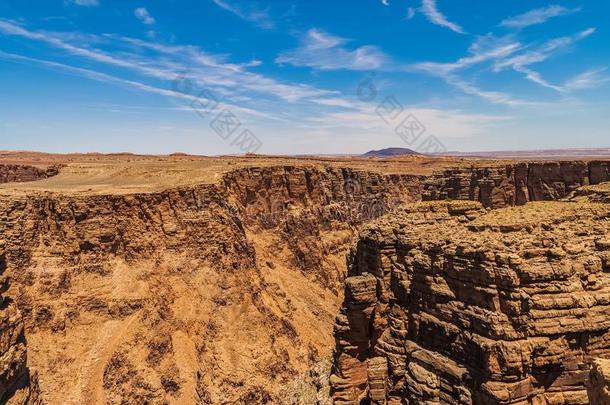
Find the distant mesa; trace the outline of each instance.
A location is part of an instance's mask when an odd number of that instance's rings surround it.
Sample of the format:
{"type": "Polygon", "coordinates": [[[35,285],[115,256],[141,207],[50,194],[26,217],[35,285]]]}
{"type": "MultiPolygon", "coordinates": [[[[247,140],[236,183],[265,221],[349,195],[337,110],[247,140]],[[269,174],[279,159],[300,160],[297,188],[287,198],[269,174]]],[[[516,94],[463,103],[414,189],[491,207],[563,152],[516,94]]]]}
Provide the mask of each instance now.
{"type": "Polygon", "coordinates": [[[373,150],[366,153],[361,156],[363,157],[389,157],[405,155],[420,155],[420,153],[407,148],[401,148],[395,147],[393,148],[387,148],[379,150],[373,150]]]}

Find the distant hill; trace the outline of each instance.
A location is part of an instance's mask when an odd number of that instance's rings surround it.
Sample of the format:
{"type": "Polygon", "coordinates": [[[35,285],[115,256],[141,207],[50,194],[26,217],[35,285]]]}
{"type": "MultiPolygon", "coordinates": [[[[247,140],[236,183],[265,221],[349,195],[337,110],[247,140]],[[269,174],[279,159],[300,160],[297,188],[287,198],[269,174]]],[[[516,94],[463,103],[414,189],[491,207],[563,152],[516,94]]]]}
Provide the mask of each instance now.
{"type": "Polygon", "coordinates": [[[410,149],[406,148],[401,148],[396,147],[392,148],[387,148],[379,150],[373,150],[366,153],[361,156],[363,157],[389,157],[405,155],[420,155],[419,153],[410,149]]]}

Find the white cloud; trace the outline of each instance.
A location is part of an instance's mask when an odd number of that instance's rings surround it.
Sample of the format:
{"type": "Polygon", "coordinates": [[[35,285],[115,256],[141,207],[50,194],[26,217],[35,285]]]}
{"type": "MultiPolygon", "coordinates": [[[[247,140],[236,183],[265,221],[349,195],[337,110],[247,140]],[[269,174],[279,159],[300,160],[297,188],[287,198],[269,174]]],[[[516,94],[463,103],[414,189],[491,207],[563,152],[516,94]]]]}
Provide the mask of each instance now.
{"type": "Polygon", "coordinates": [[[459,78],[453,75],[449,75],[444,77],[447,82],[466,94],[478,97],[486,100],[494,104],[497,104],[509,106],[532,106],[539,105],[542,104],[517,98],[509,94],[502,92],[482,90],[474,84],[459,78]]]}
{"type": "Polygon", "coordinates": [[[381,3],[385,6],[389,6],[389,0],[381,0],[381,3]]]}
{"type": "Polygon", "coordinates": [[[119,78],[103,73],[88,69],[81,68],[46,60],[29,57],[0,51],[0,57],[5,59],[23,62],[30,62],[34,64],[77,75],[101,82],[119,84],[124,85],[160,95],[173,97],[188,98],[188,96],[174,92],[168,89],[163,89],[151,86],[138,82],[119,78]]]}
{"type": "Polygon", "coordinates": [[[94,7],[99,5],[99,1],[97,0],[66,0],[66,3],[69,3],[81,6],[88,7],[94,7]]]}
{"type": "Polygon", "coordinates": [[[416,13],[415,9],[413,7],[409,7],[407,10],[407,14],[406,19],[409,20],[413,19],[416,13]]]}
{"type": "Polygon", "coordinates": [[[470,81],[461,79],[457,74],[468,68],[481,63],[491,63],[492,71],[497,72],[510,69],[522,74],[528,80],[540,86],[562,93],[587,86],[594,80],[600,81],[599,72],[592,71],[584,73],[581,77],[576,77],[564,85],[554,84],[543,78],[542,74],[532,69],[531,65],[546,61],[557,53],[564,51],[577,42],[590,36],[595,32],[595,28],[590,28],[570,36],[556,38],[538,45],[524,45],[514,39],[513,35],[498,37],[491,34],[479,37],[475,41],[469,48],[469,55],[450,63],[424,62],[406,66],[405,70],[411,72],[422,72],[440,77],[448,83],[466,94],[482,98],[495,104],[502,104],[511,106],[530,105],[538,105],[542,104],[516,98],[506,93],[482,90],[470,81]]]}
{"type": "Polygon", "coordinates": [[[460,78],[457,74],[475,65],[486,63],[491,63],[493,72],[499,72],[509,68],[524,75],[526,79],[543,87],[551,89],[561,93],[568,91],[566,87],[553,84],[544,79],[540,73],[533,70],[529,66],[536,63],[542,62],[559,52],[594,33],[596,29],[590,28],[569,37],[562,37],[551,40],[537,46],[524,45],[514,39],[513,35],[498,37],[491,34],[478,37],[469,48],[469,55],[461,58],[454,62],[448,63],[425,62],[408,66],[404,69],[413,72],[423,72],[440,77],[448,83],[466,94],[481,98],[495,104],[514,106],[541,105],[541,103],[524,100],[502,92],[482,90],[471,81],[460,78]]]}
{"type": "Polygon", "coordinates": [[[448,18],[439,11],[437,7],[436,0],[422,0],[422,5],[421,10],[428,19],[428,20],[434,24],[445,27],[457,33],[464,34],[466,33],[459,25],[448,20],[448,18]]]}
{"type": "Polygon", "coordinates": [[[586,86],[592,79],[602,80],[592,72],[587,72],[581,77],[574,78],[570,85],[553,84],[544,78],[541,74],[530,67],[532,65],[546,61],[557,53],[564,51],[577,42],[595,33],[595,28],[590,28],[570,36],[556,38],[538,45],[524,45],[517,41],[512,34],[502,37],[497,37],[491,34],[478,37],[469,48],[469,55],[449,63],[426,62],[414,64],[404,67],[407,72],[422,72],[440,77],[448,83],[466,94],[482,98],[495,104],[502,104],[511,106],[528,105],[540,105],[540,103],[523,100],[502,92],[482,90],[471,81],[460,78],[457,74],[475,65],[486,63],[490,63],[493,72],[500,72],[507,69],[511,69],[524,75],[524,78],[538,85],[563,94],[576,89],[580,86],[586,86]]]}
{"type": "Polygon", "coordinates": [[[543,87],[551,89],[562,93],[567,90],[561,86],[552,84],[544,79],[541,74],[531,69],[529,66],[543,62],[579,41],[588,37],[596,31],[595,27],[589,29],[579,32],[572,36],[562,37],[548,41],[537,47],[525,51],[519,54],[506,58],[497,61],[494,66],[494,71],[500,71],[507,68],[510,68],[525,75],[525,78],[543,87]]]}
{"type": "Polygon", "coordinates": [[[596,30],[595,28],[589,28],[572,36],[560,37],[546,42],[541,45],[510,58],[499,61],[495,66],[496,71],[508,67],[521,66],[525,66],[545,61],[559,51],[570,46],[579,41],[588,37],[593,34],[596,30]]]}
{"type": "Polygon", "coordinates": [[[350,108],[350,109],[355,107],[354,103],[350,102],[347,100],[340,98],[322,98],[318,99],[315,99],[311,101],[317,104],[326,106],[335,107],[350,108]]]}
{"type": "Polygon", "coordinates": [[[610,82],[610,76],[602,74],[607,71],[607,68],[598,68],[596,69],[592,69],[576,76],[565,83],[564,87],[568,90],[572,91],[589,89],[599,87],[605,84],[610,82]]]}
{"type": "Polygon", "coordinates": [[[509,28],[521,28],[544,23],[551,18],[575,13],[581,10],[580,8],[576,8],[572,9],[557,5],[551,5],[547,7],[535,9],[520,15],[519,15],[503,20],[500,25],[509,28]]]}
{"type": "MultiPolygon", "coordinates": [[[[456,138],[465,138],[487,133],[493,125],[513,119],[509,116],[480,114],[473,114],[453,109],[425,108],[407,105],[404,112],[414,116],[426,127],[428,133],[432,133],[441,139],[456,138]]],[[[388,135],[387,144],[399,144],[403,141],[396,134],[393,127],[385,123],[375,111],[376,105],[364,104],[351,111],[327,112],[309,118],[298,125],[307,125],[317,131],[331,135],[346,133],[351,135],[363,133],[370,135],[375,134],[379,136],[388,135]]]]}
{"type": "Polygon", "coordinates": [[[492,34],[478,37],[469,48],[469,55],[461,58],[454,62],[447,63],[427,62],[413,64],[406,67],[406,71],[424,72],[430,74],[441,76],[441,77],[478,64],[507,57],[513,54],[522,48],[522,44],[514,39],[511,35],[501,37],[497,37],[492,34]]]}
{"type": "Polygon", "coordinates": [[[377,47],[368,45],[356,48],[351,50],[344,47],[348,40],[325,32],[317,29],[310,29],[302,40],[302,44],[299,48],[282,53],[276,59],[276,63],[283,64],[289,64],[297,66],[305,66],[321,70],[364,70],[377,69],[381,67],[388,61],[388,57],[380,50],[377,47]]]}
{"type": "Polygon", "coordinates": [[[226,55],[217,55],[206,53],[197,47],[189,45],[167,45],[109,34],[102,37],[88,35],[43,31],[30,31],[21,26],[5,20],[0,20],[0,33],[17,36],[44,43],[91,61],[126,69],[148,77],[164,81],[168,84],[179,77],[186,77],[198,86],[203,86],[223,95],[236,99],[249,93],[257,93],[255,98],[259,100],[263,97],[279,99],[291,103],[334,95],[334,92],[294,82],[281,82],[263,75],[247,71],[247,67],[259,65],[260,61],[251,61],[241,64],[228,63],[226,55]],[[84,44],[75,46],[75,42],[86,43],[95,43],[101,46],[105,43],[114,51],[108,52],[84,44]]]}
{"type": "MultiPolygon", "coordinates": [[[[33,58],[16,54],[4,52],[0,50],[0,58],[22,62],[27,62],[48,68],[84,77],[96,81],[118,85],[124,87],[128,87],[149,93],[171,98],[185,99],[189,104],[199,99],[196,96],[185,94],[169,89],[161,88],[153,86],[140,82],[121,78],[104,73],[92,70],[41,59],[33,58]]],[[[227,108],[238,113],[247,114],[254,117],[258,117],[273,118],[265,113],[233,104],[228,103],[223,101],[219,103],[218,109],[227,108]]],[[[179,110],[193,112],[192,108],[183,105],[179,110]]]]}
{"type": "Polygon", "coordinates": [[[147,10],[148,9],[141,7],[143,8],[137,8],[134,10],[134,14],[142,23],[147,25],[151,25],[155,23],[155,19],[151,16],[147,10]]]}
{"type": "Polygon", "coordinates": [[[259,9],[254,3],[250,2],[246,9],[235,3],[234,0],[212,0],[215,4],[224,9],[247,21],[252,22],[265,29],[270,29],[274,27],[274,24],[267,10],[259,9]]]}

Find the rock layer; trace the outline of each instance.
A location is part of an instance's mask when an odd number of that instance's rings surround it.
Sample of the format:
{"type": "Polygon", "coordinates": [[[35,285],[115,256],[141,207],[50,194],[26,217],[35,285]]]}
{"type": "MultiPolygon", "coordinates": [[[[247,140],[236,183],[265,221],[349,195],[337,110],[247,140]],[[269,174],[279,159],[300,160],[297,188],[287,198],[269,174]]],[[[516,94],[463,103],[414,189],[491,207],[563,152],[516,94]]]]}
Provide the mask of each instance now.
{"type": "Polygon", "coordinates": [[[349,169],[302,167],[271,167],[242,169],[227,174],[223,180],[230,202],[239,209],[239,216],[243,219],[245,226],[256,231],[269,231],[291,250],[291,265],[317,277],[327,287],[336,288],[344,275],[344,264],[342,256],[339,264],[329,262],[328,257],[338,258],[347,250],[357,226],[384,215],[400,204],[419,200],[421,193],[419,177],[410,175],[385,175],[378,173],[349,169]],[[327,242],[325,235],[331,236],[327,242]]]}
{"type": "Polygon", "coordinates": [[[32,166],[20,165],[14,165],[0,164],[0,183],[21,182],[26,182],[39,180],[51,177],[57,175],[59,172],[60,166],[50,166],[44,169],[32,166]]]}
{"type": "Polygon", "coordinates": [[[592,363],[588,384],[588,392],[591,405],[610,405],[610,360],[602,359],[595,359],[592,363]]]}
{"type": "Polygon", "coordinates": [[[31,379],[27,364],[27,353],[22,318],[15,304],[6,297],[5,293],[8,288],[9,280],[5,274],[6,266],[6,258],[4,251],[0,250],[0,403],[7,404],[41,404],[38,394],[38,386],[35,378],[31,379]]]}
{"type": "MultiPolygon", "coordinates": [[[[13,280],[9,293],[23,314],[30,360],[40,371],[40,390],[50,403],[277,403],[283,399],[280,390],[330,352],[333,317],[342,297],[337,291],[344,278],[344,255],[359,227],[405,203],[421,200],[423,176],[393,175],[332,167],[276,166],[235,170],[220,177],[217,184],[188,186],[157,192],[134,194],[94,194],[26,193],[0,197],[0,242],[6,244],[7,272],[13,280]]],[[[332,379],[336,393],[346,390],[366,391],[373,401],[382,402],[394,388],[392,362],[380,351],[367,363],[363,354],[345,358],[341,373],[332,379]]],[[[445,191],[454,174],[432,187],[441,174],[425,184],[424,198],[480,198],[490,206],[521,203],[516,190],[511,198],[513,173],[495,168],[477,169],[479,191],[464,193],[461,183],[450,193],[445,191]]],[[[607,166],[573,165],[576,175],[559,171],[564,186],[559,185],[555,170],[539,170],[543,183],[554,187],[524,191],[524,199],[558,198],[577,184],[601,181],[607,177],[607,166]]],[[[411,224],[467,223],[483,212],[478,204],[466,202],[456,205],[442,203],[432,210],[425,204],[408,209],[411,224]]],[[[366,317],[376,313],[378,279],[347,279],[354,290],[347,295],[366,317]]],[[[348,351],[359,353],[381,337],[361,329],[348,351]]],[[[374,252],[375,246],[362,246],[364,252],[374,252]]],[[[351,331],[349,322],[337,327],[351,331]]],[[[378,314],[372,322],[385,322],[378,314]]]]}
{"type": "Polygon", "coordinates": [[[486,207],[498,208],[515,205],[522,205],[530,201],[549,201],[562,199],[579,187],[610,181],[610,165],[608,161],[594,161],[588,162],[567,161],[563,162],[540,162],[520,163],[501,166],[458,168],[451,168],[438,172],[424,181],[422,199],[427,200],[441,200],[446,199],[479,201],[486,207]]]}
{"type": "Polygon", "coordinates": [[[586,378],[592,357],[610,357],[610,206],[598,204],[552,203],[532,203],[522,207],[501,209],[482,214],[473,203],[421,204],[383,218],[363,232],[353,253],[345,286],[345,301],[335,327],[336,352],[332,384],[335,403],[356,404],[366,401],[377,404],[393,403],[500,404],[587,404],[586,378]]]}
{"type": "Polygon", "coordinates": [[[31,361],[40,371],[40,391],[50,403],[278,403],[280,389],[330,353],[332,321],[340,298],[332,292],[344,278],[340,268],[349,242],[359,224],[382,215],[390,205],[419,198],[418,179],[413,176],[383,176],[374,173],[310,168],[275,167],[266,169],[254,168],[227,174],[218,184],[185,187],[154,193],[115,195],[79,195],[41,193],[0,198],[0,238],[7,247],[8,270],[14,281],[10,292],[24,315],[31,361]],[[365,211],[370,205],[377,211],[365,211]],[[311,330],[328,330],[322,334],[311,330]]]}

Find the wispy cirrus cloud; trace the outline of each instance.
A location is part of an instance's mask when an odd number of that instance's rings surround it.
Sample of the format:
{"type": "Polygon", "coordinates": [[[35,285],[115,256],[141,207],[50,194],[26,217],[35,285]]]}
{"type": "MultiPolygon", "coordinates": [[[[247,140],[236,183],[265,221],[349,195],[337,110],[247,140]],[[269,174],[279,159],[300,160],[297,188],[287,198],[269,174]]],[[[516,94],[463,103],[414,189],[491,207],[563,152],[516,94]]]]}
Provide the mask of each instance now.
{"type": "Polygon", "coordinates": [[[230,12],[242,19],[254,23],[261,28],[266,29],[272,29],[275,25],[269,14],[268,10],[259,8],[256,4],[250,1],[246,7],[234,0],[211,0],[217,5],[225,10],[230,12]]]}
{"type": "Polygon", "coordinates": [[[568,8],[557,5],[549,5],[551,6],[531,10],[525,13],[505,19],[500,24],[501,26],[509,28],[523,28],[534,25],[541,24],[552,18],[575,13],[581,11],[581,8],[568,8]]]}
{"type": "Polygon", "coordinates": [[[470,81],[462,79],[455,75],[450,74],[444,77],[447,83],[462,91],[463,93],[483,99],[494,104],[504,105],[513,107],[522,106],[532,106],[541,105],[542,103],[522,99],[504,92],[486,90],[482,89],[470,81]]]}
{"type": "Polygon", "coordinates": [[[593,82],[603,83],[603,79],[597,71],[586,72],[580,77],[576,77],[563,84],[554,84],[545,79],[542,74],[533,69],[532,65],[544,62],[559,53],[569,50],[571,46],[595,33],[596,28],[588,28],[573,35],[555,38],[540,44],[523,44],[512,34],[501,37],[497,37],[491,34],[478,37],[469,48],[469,55],[449,63],[425,62],[408,65],[404,69],[410,72],[421,72],[440,77],[448,83],[466,94],[482,98],[492,103],[512,106],[521,105],[535,105],[540,103],[523,100],[502,92],[484,90],[475,85],[473,81],[461,77],[463,71],[476,65],[483,64],[490,67],[492,72],[497,73],[509,69],[522,74],[524,78],[540,86],[564,94],[568,92],[588,85],[593,82]]]}
{"type": "Polygon", "coordinates": [[[609,69],[605,68],[597,68],[591,69],[572,78],[567,81],[564,86],[568,90],[572,91],[589,89],[598,87],[605,84],[610,83],[610,76],[604,73],[609,69]]]}
{"type": "Polygon", "coordinates": [[[74,4],[79,6],[90,7],[94,7],[99,6],[99,1],[97,0],[65,0],[66,5],[67,4],[74,4]]]}
{"type": "Polygon", "coordinates": [[[238,64],[227,62],[227,56],[207,53],[197,47],[188,45],[168,45],[115,35],[100,36],[80,34],[29,30],[18,24],[0,19],[0,33],[24,38],[34,41],[41,42],[87,60],[103,64],[126,69],[149,78],[161,80],[167,83],[179,77],[185,76],[198,85],[205,86],[229,97],[238,97],[244,94],[253,93],[270,98],[275,98],[292,103],[331,95],[335,93],[299,83],[279,81],[266,76],[248,71],[248,67],[260,63],[257,61],[238,64]],[[89,38],[97,47],[90,46],[82,38],[89,38]],[[103,50],[104,44],[113,51],[103,50]],[[157,54],[152,55],[144,50],[153,51],[157,54]]]}
{"type": "Polygon", "coordinates": [[[405,70],[412,71],[418,71],[441,76],[451,73],[485,62],[504,58],[514,54],[524,46],[511,35],[501,37],[497,37],[491,33],[486,35],[477,37],[469,48],[469,54],[453,62],[448,63],[428,62],[418,63],[407,66],[405,70]]]}
{"type": "Polygon", "coordinates": [[[347,39],[336,36],[318,29],[310,29],[304,36],[301,41],[302,43],[300,47],[283,53],[276,58],[275,62],[279,64],[288,64],[296,66],[305,66],[321,70],[363,70],[378,69],[388,62],[388,57],[378,48],[370,45],[349,49],[345,45],[349,42],[347,39]]]}
{"type": "MultiPolygon", "coordinates": [[[[177,98],[192,102],[197,100],[196,96],[185,94],[169,89],[161,88],[137,81],[125,79],[90,69],[82,68],[47,60],[29,57],[0,51],[0,58],[13,61],[32,64],[59,71],[83,77],[100,82],[113,84],[138,90],[170,98],[177,98]]],[[[221,108],[230,108],[241,113],[247,114],[258,117],[270,117],[270,116],[255,110],[224,102],[219,104],[221,108]]],[[[191,108],[184,106],[179,109],[191,112],[191,108]]]]}
{"type": "Polygon", "coordinates": [[[134,10],[134,14],[143,24],[147,25],[151,25],[155,24],[155,20],[150,14],[146,8],[142,7],[141,8],[137,8],[134,10]]]}
{"type": "Polygon", "coordinates": [[[461,26],[455,23],[450,21],[442,12],[440,12],[437,6],[436,0],[422,0],[421,11],[427,18],[431,23],[447,28],[457,33],[464,34],[466,33],[461,26]]]}
{"type": "MultiPolygon", "coordinates": [[[[307,126],[321,134],[326,134],[331,137],[340,134],[349,134],[351,140],[362,135],[370,138],[370,134],[375,134],[379,137],[385,137],[387,144],[397,143],[401,141],[392,130],[379,116],[375,111],[375,106],[367,105],[359,105],[354,109],[347,111],[324,112],[306,119],[296,124],[307,126]]],[[[427,129],[443,138],[466,138],[486,133],[496,125],[511,120],[512,116],[475,113],[471,113],[455,109],[427,108],[415,105],[404,105],[405,110],[425,123],[427,129]]]]}
{"type": "Polygon", "coordinates": [[[570,36],[559,37],[545,42],[541,45],[535,47],[531,46],[525,51],[511,57],[500,60],[495,64],[495,69],[500,70],[507,67],[521,66],[525,66],[545,61],[558,52],[569,47],[577,42],[590,36],[596,32],[596,28],[589,28],[570,36]]]}
{"type": "Polygon", "coordinates": [[[536,64],[546,61],[554,55],[567,49],[574,44],[594,34],[596,30],[595,28],[590,28],[569,36],[561,37],[550,40],[538,46],[533,47],[513,56],[496,61],[494,65],[494,71],[499,71],[510,68],[517,72],[524,74],[525,78],[543,87],[560,92],[564,92],[568,90],[560,85],[553,84],[543,78],[541,74],[533,70],[530,66],[536,64]]]}

